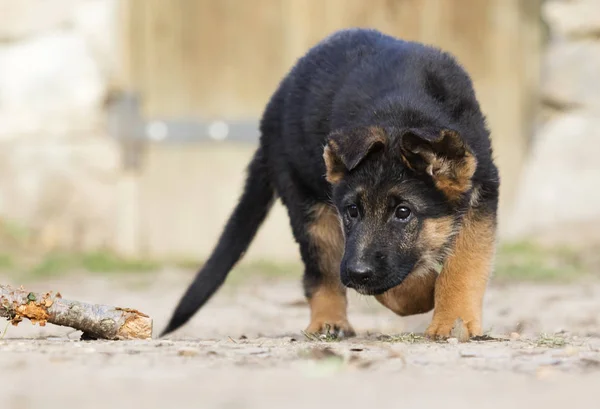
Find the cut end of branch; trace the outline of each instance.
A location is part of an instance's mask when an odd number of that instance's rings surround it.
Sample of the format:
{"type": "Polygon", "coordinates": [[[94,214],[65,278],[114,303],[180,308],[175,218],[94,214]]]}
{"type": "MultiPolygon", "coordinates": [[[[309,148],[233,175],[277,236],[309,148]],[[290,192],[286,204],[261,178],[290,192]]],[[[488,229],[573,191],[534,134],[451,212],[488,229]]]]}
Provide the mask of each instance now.
{"type": "Polygon", "coordinates": [[[131,311],[127,313],[130,315],[126,318],[125,322],[119,329],[116,336],[118,340],[148,339],[152,339],[152,334],[153,324],[152,319],[144,314],[131,311]]]}

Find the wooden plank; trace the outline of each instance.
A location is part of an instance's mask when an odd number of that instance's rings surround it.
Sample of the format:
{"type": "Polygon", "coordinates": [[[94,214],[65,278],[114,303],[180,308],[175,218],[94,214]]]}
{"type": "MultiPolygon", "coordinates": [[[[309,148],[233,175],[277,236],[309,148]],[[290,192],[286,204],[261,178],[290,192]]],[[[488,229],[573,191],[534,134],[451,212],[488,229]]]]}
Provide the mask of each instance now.
{"type": "Polygon", "coordinates": [[[203,0],[127,0],[124,15],[130,20],[124,23],[130,28],[124,31],[126,48],[124,52],[126,60],[123,69],[129,85],[143,93],[143,111],[149,116],[173,117],[190,116],[209,118],[224,116],[231,118],[253,118],[258,116],[284,71],[283,63],[284,37],[281,4],[272,0],[256,0],[252,2],[203,0]]]}

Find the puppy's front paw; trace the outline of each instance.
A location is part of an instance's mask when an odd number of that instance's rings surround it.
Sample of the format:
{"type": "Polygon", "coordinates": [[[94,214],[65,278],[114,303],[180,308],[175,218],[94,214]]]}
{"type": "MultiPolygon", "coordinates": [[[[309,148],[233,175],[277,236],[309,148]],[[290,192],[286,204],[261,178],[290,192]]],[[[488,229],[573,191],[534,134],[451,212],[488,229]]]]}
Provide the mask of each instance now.
{"type": "Polygon", "coordinates": [[[472,337],[482,335],[480,320],[473,317],[465,321],[459,316],[451,315],[453,316],[440,317],[435,315],[425,334],[429,338],[439,340],[439,339],[456,338],[461,342],[466,342],[472,337]]]}
{"type": "Polygon", "coordinates": [[[346,338],[355,336],[356,334],[354,330],[348,321],[348,320],[343,319],[341,320],[313,320],[305,331],[307,334],[320,336],[318,335],[332,336],[336,338],[346,338]]]}

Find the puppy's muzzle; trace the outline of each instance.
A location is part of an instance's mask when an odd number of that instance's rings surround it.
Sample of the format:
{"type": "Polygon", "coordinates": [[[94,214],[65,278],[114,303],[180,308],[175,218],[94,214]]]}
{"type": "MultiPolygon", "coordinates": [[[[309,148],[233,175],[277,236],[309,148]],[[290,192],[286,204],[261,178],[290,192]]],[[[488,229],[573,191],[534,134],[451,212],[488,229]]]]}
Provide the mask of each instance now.
{"type": "Polygon", "coordinates": [[[375,276],[374,267],[363,261],[358,260],[348,263],[346,267],[347,271],[345,275],[348,281],[349,282],[345,283],[348,287],[356,289],[361,288],[368,287],[372,283],[375,276]]]}

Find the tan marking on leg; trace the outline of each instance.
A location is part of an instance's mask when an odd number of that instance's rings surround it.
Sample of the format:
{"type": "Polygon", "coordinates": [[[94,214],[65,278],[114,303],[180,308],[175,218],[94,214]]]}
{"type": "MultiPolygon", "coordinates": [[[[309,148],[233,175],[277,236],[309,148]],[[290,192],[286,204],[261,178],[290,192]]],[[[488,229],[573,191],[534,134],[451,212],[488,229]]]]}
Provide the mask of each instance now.
{"type": "Polygon", "coordinates": [[[311,311],[311,321],[306,331],[310,333],[326,332],[328,328],[334,332],[343,332],[343,336],[351,336],[355,333],[347,319],[347,306],[346,291],[340,280],[340,264],[344,249],[344,238],[337,212],[331,205],[319,204],[313,208],[313,222],[308,229],[311,240],[318,252],[318,258],[319,268],[323,276],[322,282],[314,291],[309,300],[311,311]]]}
{"type": "Polygon", "coordinates": [[[313,220],[308,230],[313,245],[317,248],[319,256],[318,260],[320,269],[327,281],[331,281],[337,283],[341,286],[339,274],[340,264],[344,249],[344,239],[338,215],[335,209],[331,206],[324,204],[318,204],[312,208],[313,220]]]}
{"type": "Polygon", "coordinates": [[[463,331],[458,331],[468,337],[482,334],[482,303],[492,266],[495,249],[495,235],[496,225],[494,216],[474,215],[471,210],[465,217],[463,224],[458,234],[451,254],[447,258],[435,286],[435,307],[432,321],[426,332],[428,336],[436,338],[447,338],[451,333],[456,322],[463,327],[463,331]]]}
{"type": "Polygon", "coordinates": [[[355,332],[347,319],[347,300],[345,294],[336,289],[323,285],[322,284],[313,294],[309,301],[311,312],[311,321],[305,332],[312,334],[317,333],[327,333],[327,331],[347,337],[355,335],[355,332]]]}

